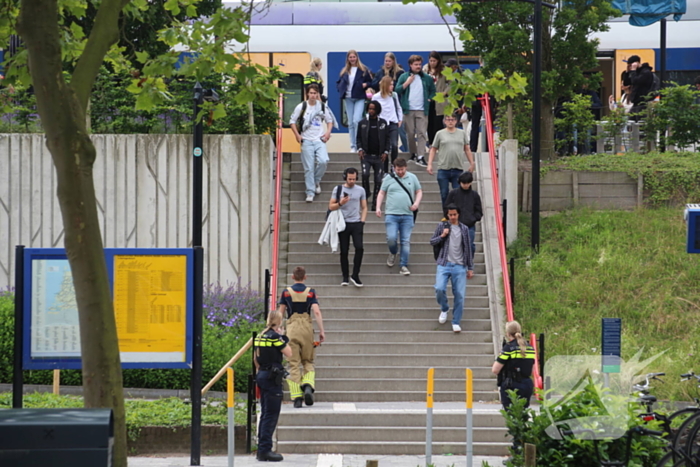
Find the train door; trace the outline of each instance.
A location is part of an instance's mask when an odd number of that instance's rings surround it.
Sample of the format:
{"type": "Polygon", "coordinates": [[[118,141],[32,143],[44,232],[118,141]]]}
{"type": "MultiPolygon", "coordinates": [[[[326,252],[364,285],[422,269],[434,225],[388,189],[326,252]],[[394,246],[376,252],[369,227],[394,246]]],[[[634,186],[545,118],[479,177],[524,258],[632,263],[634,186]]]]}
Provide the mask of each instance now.
{"type": "Polygon", "coordinates": [[[655,49],[619,49],[615,51],[614,67],[615,79],[614,81],[615,85],[615,96],[618,101],[621,97],[622,92],[621,87],[621,75],[627,68],[627,58],[633,55],[637,55],[641,58],[641,63],[648,63],[654,66],[655,64],[655,49]]]}

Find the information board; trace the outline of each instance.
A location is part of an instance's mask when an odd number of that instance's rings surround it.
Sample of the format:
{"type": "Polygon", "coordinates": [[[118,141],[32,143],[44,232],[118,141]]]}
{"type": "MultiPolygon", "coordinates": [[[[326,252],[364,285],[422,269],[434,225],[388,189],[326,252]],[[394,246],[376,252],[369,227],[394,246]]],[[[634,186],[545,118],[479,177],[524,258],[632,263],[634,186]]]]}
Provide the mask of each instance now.
{"type": "Polygon", "coordinates": [[[602,318],[602,373],[620,373],[621,361],[621,318],[602,318]]]}
{"type": "MultiPolygon", "coordinates": [[[[190,368],[192,356],[192,334],[194,258],[192,249],[104,249],[112,293],[122,366],[126,368],[190,368]]],[[[80,333],[77,304],[71,271],[64,249],[25,249],[24,291],[29,300],[25,300],[23,365],[25,369],[80,369],[80,333]]]]}

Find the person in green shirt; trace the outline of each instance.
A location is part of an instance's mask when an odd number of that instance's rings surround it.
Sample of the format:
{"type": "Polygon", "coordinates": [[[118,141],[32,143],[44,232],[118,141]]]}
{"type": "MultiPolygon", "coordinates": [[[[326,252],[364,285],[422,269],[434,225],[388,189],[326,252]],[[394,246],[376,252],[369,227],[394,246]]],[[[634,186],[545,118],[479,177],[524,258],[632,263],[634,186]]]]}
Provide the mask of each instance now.
{"type": "Polygon", "coordinates": [[[468,143],[466,131],[456,127],[457,117],[453,115],[445,115],[443,121],[446,127],[437,132],[430,151],[427,169],[429,174],[434,175],[434,163],[437,153],[437,178],[443,208],[451,186],[454,190],[459,187],[459,177],[463,172],[465,156],[470,165],[468,171],[473,172],[475,168],[474,159],[468,143]]]}

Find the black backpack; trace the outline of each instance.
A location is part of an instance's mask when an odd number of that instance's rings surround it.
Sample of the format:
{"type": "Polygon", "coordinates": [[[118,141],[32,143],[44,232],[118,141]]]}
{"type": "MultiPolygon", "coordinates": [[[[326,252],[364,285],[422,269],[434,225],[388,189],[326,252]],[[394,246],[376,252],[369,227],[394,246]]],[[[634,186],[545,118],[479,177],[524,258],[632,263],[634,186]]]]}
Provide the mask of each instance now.
{"type": "Polygon", "coordinates": [[[660,94],[661,85],[661,81],[659,77],[656,73],[652,73],[653,79],[653,81],[649,94],[655,98],[659,96],[660,94]]]}
{"type": "MultiPolygon", "coordinates": [[[[303,131],[303,127],[304,117],[307,107],[307,100],[303,101],[301,111],[296,123],[297,129],[300,135],[303,131]]],[[[321,108],[322,114],[325,119],[325,104],[322,100],[321,103],[321,108]]]]}
{"type": "MultiPolygon", "coordinates": [[[[444,242],[444,239],[443,242],[433,245],[432,244],[433,248],[434,259],[437,260],[438,258],[444,242]]],[[[449,228],[448,225],[450,225],[446,222],[442,222],[443,225],[442,228],[449,228]]]]}

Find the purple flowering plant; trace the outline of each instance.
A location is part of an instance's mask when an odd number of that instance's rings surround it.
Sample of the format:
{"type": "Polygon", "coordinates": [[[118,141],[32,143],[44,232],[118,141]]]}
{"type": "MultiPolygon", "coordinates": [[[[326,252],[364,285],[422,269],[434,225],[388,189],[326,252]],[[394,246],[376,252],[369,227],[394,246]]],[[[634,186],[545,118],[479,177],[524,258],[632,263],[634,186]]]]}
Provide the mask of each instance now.
{"type": "Polygon", "coordinates": [[[242,287],[240,279],[234,283],[227,282],[225,287],[218,283],[205,285],[203,297],[203,313],[210,327],[223,327],[228,328],[237,327],[243,324],[250,324],[259,322],[264,317],[264,295],[250,287],[250,283],[242,287]]]}
{"type": "Polygon", "coordinates": [[[14,287],[7,286],[4,288],[0,288],[0,298],[5,297],[3,296],[12,297],[14,296],[14,287]]]}

